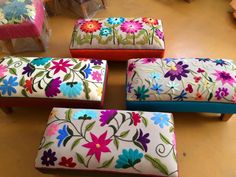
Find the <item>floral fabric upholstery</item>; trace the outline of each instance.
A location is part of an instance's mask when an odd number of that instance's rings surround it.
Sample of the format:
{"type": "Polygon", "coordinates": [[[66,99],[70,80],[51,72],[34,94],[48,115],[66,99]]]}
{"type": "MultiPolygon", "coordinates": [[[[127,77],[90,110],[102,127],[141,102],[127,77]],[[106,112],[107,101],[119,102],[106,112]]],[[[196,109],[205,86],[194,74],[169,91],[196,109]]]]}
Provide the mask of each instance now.
{"type": "Polygon", "coordinates": [[[132,18],[114,17],[109,18],[85,19],[79,19],[76,23],[73,34],[70,49],[164,49],[164,37],[161,20],[156,19],[152,18],[132,18]]]}
{"type": "Polygon", "coordinates": [[[21,97],[44,98],[69,99],[84,100],[101,101],[105,85],[104,86],[104,82],[106,78],[106,74],[107,64],[105,60],[93,60],[66,58],[55,58],[17,57],[7,57],[0,59],[0,97],[21,97]]]}
{"type": "Polygon", "coordinates": [[[132,59],[128,61],[127,82],[127,101],[180,101],[209,102],[235,104],[236,102],[236,66],[234,62],[230,60],[222,59],[196,58],[188,58],[182,59],[168,58],[164,59],[152,58],[143,58],[141,59],[132,59]]]}
{"type": "Polygon", "coordinates": [[[168,113],[147,112],[108,110],[96,110],[74,109],[54,108],[51,113],[45,132],[40,145],[35,164],[36,168],[41,169],[64,169],[102,171],[129,173],[134,173],[158,176],[167,176],[178,177],[176,157],[176,145],[172,115],[168,113]]]}
{"type": "Polygon", "coordinates": [[[34,21],[36,14],[36,9],[34,4],[34,0],[2,0],[0,3],[0,25],[11,24],[19,24],[26,21],[34,21]]]}

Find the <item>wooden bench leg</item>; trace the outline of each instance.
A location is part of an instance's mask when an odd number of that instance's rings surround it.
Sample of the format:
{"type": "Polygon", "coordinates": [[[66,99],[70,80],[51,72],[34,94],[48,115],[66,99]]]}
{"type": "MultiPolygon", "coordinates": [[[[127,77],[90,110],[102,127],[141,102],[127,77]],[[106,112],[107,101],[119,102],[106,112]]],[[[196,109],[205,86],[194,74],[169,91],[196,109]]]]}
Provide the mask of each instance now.
{"type": "Polygon", "coordinates": [[[234,115],[232,114],[221,114],[221,118],[220,116],[221,121],[227,121],[234,115]]]}
{"type": "Polygon", "coordinates": [[[4,42],[4,45],[11,54],[15,53],[14,52],[14,49],[13,44],[11,39],[7,40],[2,41],[4,42]]]}
{"type": "Polygon", "coordinates": [[[87,3],[84,3],[80,4],[80,5],[84,18],[88,18],[87,5],[87,3]]]}
{"type": "Polygon", "coordinates": [[[104,8],[108,7],[106,5],[106,0],[101,0],[104,7],[104,8]]]}
{"type": "Polygon", "coordinates": [[[44,51],[46,50],[42,40],[40,37],[37,37],[33,38],[43,52],[44,51]]]}
{"type": "Polygon", "coordinates": [[[9,114],[13,112],[13,111],[12,107],[1,107],[2,111],[6,114],[9,114]]]}

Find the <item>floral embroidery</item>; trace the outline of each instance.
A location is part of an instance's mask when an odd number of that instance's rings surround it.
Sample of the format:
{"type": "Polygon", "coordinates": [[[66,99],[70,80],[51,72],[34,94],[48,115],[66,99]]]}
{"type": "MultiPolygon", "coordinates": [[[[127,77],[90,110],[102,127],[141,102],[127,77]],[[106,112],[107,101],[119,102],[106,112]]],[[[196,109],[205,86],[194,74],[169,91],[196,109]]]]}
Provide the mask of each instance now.
{"type": "Polygon", "coordinates": [[[91,110],[77,109],[55,108],[52,111],[54,116],[48,120],[47,127],[43,139],[39,148],[38,156],[36,160],[36,167],[39,168],[47,166],[54,166],[54,168],[59,168],[68,169],[72,168],[77,169],[95,169],[105,171],[111,171],[135,173],[152,174],[160,176],[178,176],[176,157],[176,145],[174,133],[173,120],[170,114],[146,112],[138,112],[111,110],[91,110]],[[103,126],[101,122],[105,124],[103,126]]]}
{"type": "Polygon", "coordinates": [[[80,19],[76,22],[72,38],[71,47],[73,49],[88,47],[97,48],[134,48],[131,46],[139,46],[143,48],[152,49],[164,49],[164,36],[161,21],[157,19],[153,18],[133,18],[113,17],[108,18],[100,19],[90,19],[82,20],[80,19]]]}
{"type": "Polygon", "coordinates": [[[68,99],[89,100],[93,100],[100,101],[103,96],[103,91],[107,65],[106,61],[102,60],[92,60],[88,59],[81,61],[79,59],[69,58],[50,58],[16,57],[9,57],[11,56],[0,59],[0,96],[25,97],[44,97],[53,98],[68,99]],[[101,93],[95,94],[97,90],[101,93]],[[15,77],[15,82],[13,82],[13,78],[15,77]],[[12,78],[10,79],[8,84],[8,78],[12,78]]]}
{"type": "Polygon", "coordinates": [[[1,5],[0,10],[0,25],[3,24],[17,24],[22,23],[25,21],[33,20],[35,19],[36,11],[35,6],[32,0],[7,0],[1,5]]]}
{"type": "Polygon", "coordinates": [[[221,59],[197,58],[188,58],[174,59],[170,58],[164,59],[151,59],[141,58],[139,59],[133,59],[129,60],[127,70],[127,100],[130,101],[197,101],[235,103],[234,97],[236,84],[236,74],[235,70],[236,66],[231,60],[221,59]]]}

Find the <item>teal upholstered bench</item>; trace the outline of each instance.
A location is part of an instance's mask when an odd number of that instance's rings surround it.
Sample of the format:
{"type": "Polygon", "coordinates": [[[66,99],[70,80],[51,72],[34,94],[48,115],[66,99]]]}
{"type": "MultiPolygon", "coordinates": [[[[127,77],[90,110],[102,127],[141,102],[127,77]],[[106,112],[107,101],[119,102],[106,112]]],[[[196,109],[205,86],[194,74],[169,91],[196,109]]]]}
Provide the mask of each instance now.
{"type": "Polygon", "coordinates": [[[180,112],[202,112],[221,113],[221,119],[228,120],[232,114],[236,113],[236,66],[234,62],[230,60],[220,59],[198,58],[182,58],[178,59],[172,58],[161,59],[155,58],[144,58],[140,59],[132,59],[128,61],[127,78],[127,109],[135,109],[157,111],[180,112]]]}
{"type": "Polygon", "coordinates": [[[49,118],[46,129],[41,142],[35,163],[36,168],[45,173],[62,173],[66,171],[66,173],[78,174],[78,170],[82,171],[87,171],[120,173],[131,174],[141,174],[150,176],[163,177],[165,176],[178,177],[178,170],[176,158],[176,145],[173,120],[171,114],[167,113],[129,111],[107,110],[96,110],[74,109],[54,108],[49,118]]]}

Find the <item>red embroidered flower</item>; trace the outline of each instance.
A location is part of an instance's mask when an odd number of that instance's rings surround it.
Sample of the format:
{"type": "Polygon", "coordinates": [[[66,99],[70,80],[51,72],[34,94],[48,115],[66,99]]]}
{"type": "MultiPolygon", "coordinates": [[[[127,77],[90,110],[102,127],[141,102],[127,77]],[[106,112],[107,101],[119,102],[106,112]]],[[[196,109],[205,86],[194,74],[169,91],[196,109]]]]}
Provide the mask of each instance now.
{"type": "Polygon", "coordinates": [[[201,79],[203,77],[196,77],[195,75],[194,79],[197,84],[201,79]]]}
{"type": "Polygon", "coordinates": [[[34,78],[30,78],[30,79],[25,81],[25,83],[24,87],[26,90],[27,91],[31,94],[33,93],[32,87],[33,79],[34,78]]]}
{"type": "Polygon", "coordinates": [[[91,33],[96,32],[96,31],[101,29],[101,23],[97,22],[99,21],[93,20],[89,20],[91,21],[86,21],[81,25],[80,29],[85,32],[87,33],[91,33]]]}
{"type": "Polygon", "coordinates": [[[145,17],[141,19],[143,20],[142,21],[148,24],[153,25],[158,25],[158,20],[154,18],[149,18],[145,17]]]}
{"type": "Polygon", "coordinates": [[[194,92],[193,91],[192,85],[190,84],[188,84],[186,89],[184,89],[190,93],[194,92]]]}
{"type": "Polygon", "coordinates": [[[101,137],[95,137],[97,136],[92,133],[90,133],[92,141],[93,142],[90,142],[81,146],[85,147],[90,149],[89,150],[87,154],[87,156],[90,156],[95,155],[96,158],[99,163],[100,161],[101,153],[104,152],[111,152],[109,148],[106,146],[113,140],[111,139],[106,139],[107,131],[100,136],[101,137]]]}
{"type": "Polygon", "coordinates": [[[53,61],[51,62],[55,65],[50,68],[51,69],[55,69],[54,74],[59,73],[57,72],[62,71],[66,73],[67,73],[67,68],[74,65],[70,64],[69,65],[70,60],[64,61],[62,58],[59,62],[53,61]]]}
{"type": "Polygon", "coordinates": [[[200,73],[202,73],[206,71],[200,68],[198,68],[197,72],[200,73]]]}
{"type": "Polygon", "coordinates": [[[61,159],[61,162],[59,162],[59,165],[62,166],[68,167],[72,168],[76,166],[76,163],[73,162],[73,158],[72,157],[68,158],[67,158],[63,156],[61,159]]]}
{"type": "Polygon", "coordinates": [[[139,114],[134,112],[132,112],[132,117],[131,117],[135,126],[137,126],[137,124],[141,122],[140,120],[141,118],[139,114]]]}
{"type": "Polygon", "coordinates": [[[196,98],[194,99],[199,100],[203,100],[204,99],[203,95],[199,92],[196,93],[196,98]]]}

